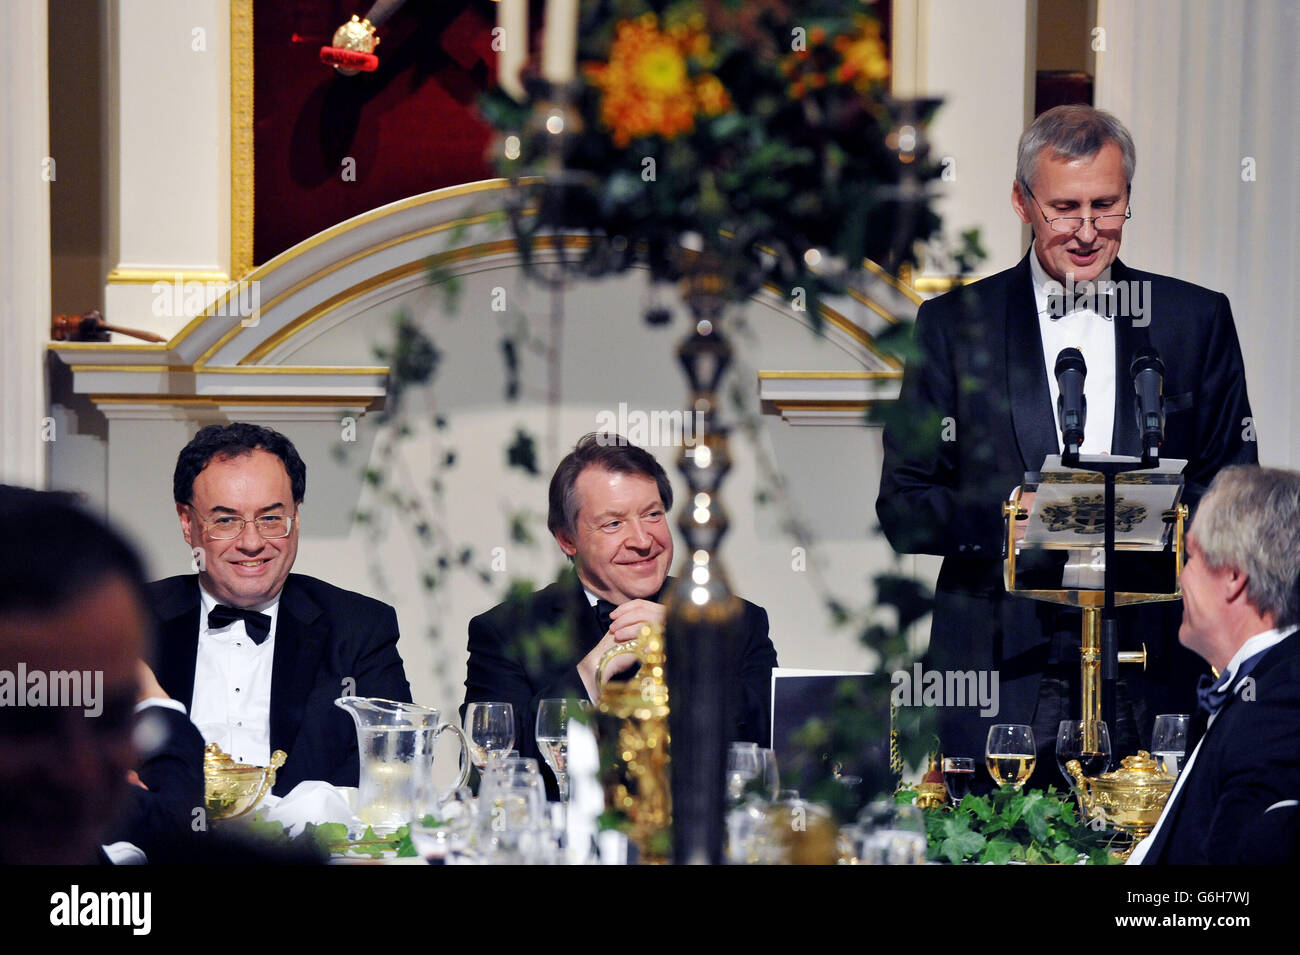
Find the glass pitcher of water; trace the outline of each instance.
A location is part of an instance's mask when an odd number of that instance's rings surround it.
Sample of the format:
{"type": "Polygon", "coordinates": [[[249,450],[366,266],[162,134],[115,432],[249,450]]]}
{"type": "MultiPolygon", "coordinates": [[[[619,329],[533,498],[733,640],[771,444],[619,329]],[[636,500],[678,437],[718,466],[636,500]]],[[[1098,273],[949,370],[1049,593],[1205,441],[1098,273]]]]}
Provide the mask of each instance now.
{"type": "Polygon", "coordinates": [[[363,824],[373,827],[376,835],[386,835],[433,810],[438,795],[433,778],[434,748],[437,738],[449,729],[458,737],[462,750],[459,778],[450,788],[463,786],[468,778],[470,763],[468,742],[458,725],[442,722],[437,708],[376,698],[345,696],[334,701],[336,705],[353,716],[357,727],[360,762],[360,789],[357,814],[363,824]]]}

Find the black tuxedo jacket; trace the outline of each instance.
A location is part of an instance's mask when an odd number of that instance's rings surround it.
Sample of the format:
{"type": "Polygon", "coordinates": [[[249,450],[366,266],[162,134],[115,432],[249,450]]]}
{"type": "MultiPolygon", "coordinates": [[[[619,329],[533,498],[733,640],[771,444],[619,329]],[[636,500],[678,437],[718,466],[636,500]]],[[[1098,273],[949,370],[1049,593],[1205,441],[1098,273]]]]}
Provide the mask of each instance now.
{"type": "MultiPolygon", "coordinates": [[[[289,574],[281,593],[275,640],[271,691],[270,748],[285,750],[287,757],[272,792],[282,796],[303,780],[323,780],[337,786],[358,786],[359,778],[357,735],[353,719],[332,702],[346,693],[410,703],[411,693],[397,649],[398,625],[393,607],[308,576],[289,574]]],[[[166,693],[189,707],[192,701],[201,607],[196,575],[172,577],[150,585],[159,630],[153,669],[166,693]]]]}
{"type": "MultiPolygon", "coordinates": [[[[1046,455],[1059,450],[1028,255],[1014,268],[922,304],[916,323],[917,358],[906,365],[897,419],[887,423],[877,514],[896,552],[942,555],[927,666],[934,669],[990,669],[1000,672],[1000,712],[982,721],[974,709],[943,713],[944,751],[979,756],[989,722],[1031,722],[1047,652],[1053,607],[1021,598],[1006,598],[1002,582],[1002,552],[1005,535],[1001,504],[1027,471],[1038,471],[1046,455]]],[[[1110,271],[1113,282],[1150,282],[1142,318],[1115,318],[1116,384],[1113,449],[1116,454],[1141,454],[1129,368],[1135,349],[1150,343],[1165,364],[1166,427],[1162,456],[1188,459],[1184,499],[1194,504],[1224,465],[1258,463],[1240,350],[1228,300],[1224,295],[1173,278],[1132,270],[1117,260],[1110,271]]],[[[1121,609],[1121,646],[1145,643],[1152,658],[1145,677],[1128,668],[1123,674],[1158,712],[1189,712],[1200,661],[1176,643],[1180,604],[1121,609]]]]}
{"type": "Polygon", "coordinates": [[[1300,861],[1300,722],[1300,635],[1291,635],[1269,650],[1250,672],[1247,685],[1227,700],[1205,735],[1173,805],[1142,864],[1295,864],[1300,861]]]}
{"type": "MultiPolygon", "coordinates": [[[[498,701],[511,703],[516,717],[516,750],[522,755],[540,759],[534,732],[538,702],[544,698],[587,697],[576,667],[604,635],[580,583],[557,582],[524,598],[505,602],[470,620],[465,701],[461,708],[462,721],[468,703],[498,701]],[[573,646],[552,653],[536,644],[544,643],[546,630],[560,625],[572,620],[573,646]],[[519,637],[540,633],[542,640],[521,641],[519,637]]],[[[743,600],[742,637],[731,670],[740,675],[740,685],[733,688],[738,719],[731,739],[770,745],[770,674],[778,659],[768,633],[768,618],[765,609],[743,600]]]]}

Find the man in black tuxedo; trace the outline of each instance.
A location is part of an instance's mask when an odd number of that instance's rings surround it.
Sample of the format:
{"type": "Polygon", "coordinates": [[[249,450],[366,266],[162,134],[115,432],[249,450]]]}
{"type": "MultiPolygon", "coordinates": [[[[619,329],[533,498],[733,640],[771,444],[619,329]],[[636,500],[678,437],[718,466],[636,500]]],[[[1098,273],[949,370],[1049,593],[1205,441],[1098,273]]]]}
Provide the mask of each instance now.
{"type": "MultiPolygon", "coordinates": [[[[1227,297],[1173,278],[1132,270],[1117,258],[1130,200],[1135,151],[1129,133],[1114,117],[1088,106],[1066,106],[1041,114],[1021,137],[1011,205],[1034,232],[1033,247],[1016,267],[922,304],[916,321],[916,357],[906,365],[901,396],[884,433],[884,462],[876,513],[896,552],[942,555],[926,669],[996,671],[1000,680],[1000,711],[986,720],[972,707],[941,710],[941,744],[947,754],[980,756],[991,722],[1032,723],[1041,757],[1031,786],[1055,782],[1054,741],[1058,720],[1078,717],[1080,614],[1026,599],[1006,597],[1001,579],[1005,538],[1001,501],[1051,454],[1059,453],[1054,364],[1062,346],[1079,346],[1087,363],[1085,453],[1140,454],[1129,365],[1138,347],[1153,346],[1163,360],[1166,422],[1162,457],[1187,459],[1185,499],[1194,504],[1222,466],[1258,460],[1240,350],[1227,297]]],[[[1114,750],[1124,755],[1148,738],[1153,713],[1188,710],[1177,689],[1193,682],[1200,662],[1177,646],[1177,604],[1121,609],[1121,649],[1148,648],[1148,673],[1123,672],[1117,695],[1120,726],[1110,728],[1114,750]]]]}
{"type": "Polygon", "coordinates": [[[208,742],[216,742],[237,761],[266,766],[274,749],[288,753],[272,792],[281,796],[303,780],[322,780],[338,786],[357,786],[360,777],[354,720],[333,704],[338,697],[350,695],[412,701],[397,647],[398,623],[392,606],[291,571],[297,552],[301,503],[305,493],[306,468],[291,442],[278,432],[248,423],[202,428],[180,454],[174,474],[174,497],[183,535],[193,550],[198,574],[173,577],[149,585],[160,634],[154,670],[168,695],[184,704],[208,742]]]}
{"type": "Polygon", "coordinates": [[[1300,860],[1300,640],[1295,635],[1300,626],[1300,472],[1243,466],[1222,471],[1201,504],[1188,537],[1188,560],[1182,574],[1184,611],[1179,639],[1221,674],[1216,681],[1206,676],[1198,691],[1200,703],[1189,740],[1190,753],[1155,830],[1134,852],[1131,864],[1294,864],[1300,860]]]}
{"type": "Polygon", "coordinates": [[[192,836],[193,811],[203,806],[202,740],[183,712],[172,708],[141,661],[151,634],[145,580],[139,557],[119,535],[64,494],[0,485],[0,526],[23,544],[0,552],[0,772],[0,863],[72,864],[99,861],[153,861],[180,861],[167,850],[192,836]],[[73,700],[54,693],[56,672],[81,683],[73,700]],[[47,675],[46,692],[19,705],[12,694],[31,690],[37,673],[47,675]]]}
{"type": "MultiPolygon", "coordinates": [[[[548,527],[577,572],[533,594],[518,594],[470,621],[465,704],[494,701],[511,703],[516,717],[516,748],[523,756],[538,756],[534,727],[539,700],[549,698],[600,699],[596,668],[608,650],[635,637],[643,624],[664,624],[667,610],[661,600],[672,580],[667,577],[674,550],[667,517],[674,496],[666,474],[652,455],[612,434],[585,435],[559,465],[550,483],[548,527]]],[[[740,678],[730,687],[738,720],[731,738],[768,745],[770,674],[777,661],[765,609],[743,600],[742,640],[730,670],[740,678]]],[[[637,660],[627,654],[614,657],[605,671],[606,681],[628,672],[637,660]]]]}

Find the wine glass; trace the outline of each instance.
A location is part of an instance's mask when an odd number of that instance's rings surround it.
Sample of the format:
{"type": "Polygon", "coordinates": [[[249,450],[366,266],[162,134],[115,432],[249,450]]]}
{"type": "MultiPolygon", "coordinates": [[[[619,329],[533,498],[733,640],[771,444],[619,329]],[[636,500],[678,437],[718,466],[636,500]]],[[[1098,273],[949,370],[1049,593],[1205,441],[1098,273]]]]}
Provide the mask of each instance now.
{"type": "Polygon", "coordinates": [[[568,712],[566,699],[542,699],[539,704],[535,726],[535,736],[540,752],[555,775],[560,801],[567,804],[569,797],[569,782],[567,773],[568,712]]]}
{"type": "Polygon", "coordinates": [[[942,770],[946,789],[950,798],[954,805],[958,805],[966,795],[972,791],[975,771],[975,762],[973,758],[967,757],[944,757],[942,765],[942,770]]]}
{"type": "Polygon", "coordinates": [[[760,748],[758,752],[759,756],[759,772],[755,780],[758,790],[764,799],[770,802],[778,798],[780,791],[780,781],[779,772],[775,750],[768,748],[760,748]]]}
{"type": "Polygon", "coordinates": [[[733,806],[742,800],[747,785],[759,776],[761,765],[758,744],[750,742],[733,742],[728,750],[727,765],[727,785],[729,801],[733,806]]]}
{"type": "Polygon", "coordinates": [[[1190,716],[1186,714],[1163,714],[1156,717],[1152,734],[1151,753],[1156,759],[1162,772],[1175,776],[1179,773],[1187,747],[1190,716]]]}
{"type": "Polygon", "coordinates": [[[1032,728],[1024,724],[995,724],[989,730],[986,746],[986,766],[995,783],[1003,788],[1011,788],[1018,792],[1033,773],[1036,763],[1036,750],[1032,728]]]}
{"type": "Polygon", "coordinates": [[[470,745],[471,760],[481,774],[490,762],[509,752],[515,743],[515,720],[512,704],[504,702],[480,702],[469,704],[466,709],[464,730],[470,745]]]}
{"type": "Polygon", "coordinates": [[[1102,721],[1063,720],[1059,722],[1056,743],[1056,760],[1060,771],[1067,785],[1073,788],[1075,784],[1066,767],[1071,760],[1078,760],[1084,777],[1096,777],[1109,769],[1112,751],[1107,724],[1102,721]]]}

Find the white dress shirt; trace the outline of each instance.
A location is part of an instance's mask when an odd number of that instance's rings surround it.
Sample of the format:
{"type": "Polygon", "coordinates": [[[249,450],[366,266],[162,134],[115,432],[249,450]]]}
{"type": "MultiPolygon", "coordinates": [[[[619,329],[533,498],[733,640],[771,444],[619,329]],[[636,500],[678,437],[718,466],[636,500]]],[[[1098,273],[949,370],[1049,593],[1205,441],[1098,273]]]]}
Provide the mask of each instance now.
{"type": "Polygon", "coordinates": [[[207,625],[208,615],[219,602],[200,586],[201,604],[193,696],[190,709],[191,720],[198,727],[206,743],[216,742],[235,761],[265,767],[270,761],[269,724],[273,660],[278,618],[278,597],[268,606],[256,608],[272,617],[268,638],[259,646],[248,636],[244,621],[238,619],[224,627],[212,629],[207,625]]]}
{"type": "MultiPolygon", "coordinates": [[[[1091,308],[1074,309],[1059,317],[1052,317],[1060,312],[1059,303],[1055,313],[1049,305],[1048,283],[1055,283],[1040,264],[1035,250],[1031,250],[1030,265],[1051,402],[1059,444],[1060,422],[1057,407],[1059,392],[1055,371],[1056,358],[1064,347],[1077,347],[1083,355],[1087,370],[1085,381],[1086,415],[1084,437],[1080,451],[1087,454],[1109,454],[1112,450],[1116,379],[1114,321],[1091,308]]],[[[1096,281],[1109,281],[1111,271],[1108,267],[1096,281]]]]}
{"type": "MultiPolygon", "coordinates": [[[[1219,710],[1208,718],[1207,728],[1180,773],[1158,821],[1149,836],[1138,845],[1125,864],[1133,865],[1141,864],[1169,815],[1185,781],[1189,777],[1201,746],[1217,719],[1219,710]]],[[[1292,635],[1300,628],[1293,627],[1286,630],[1273,629],[1249,638],[1231,659],[1224,671],[1236,674],[1237,669],[1243,661],[1274,646],[1292,635]]],[[[1250,673],[1238,680],[1234,679],[1233,694],[1237,693],[1245,679],[1249,678],[1250,673]]]]}

